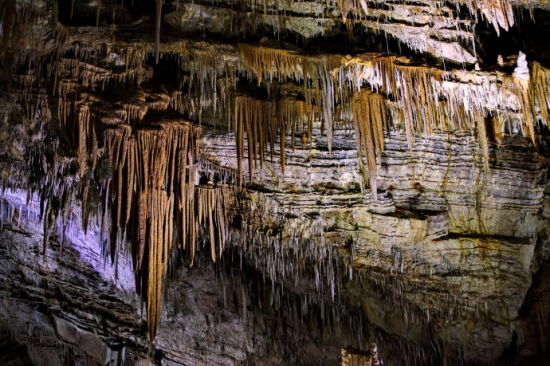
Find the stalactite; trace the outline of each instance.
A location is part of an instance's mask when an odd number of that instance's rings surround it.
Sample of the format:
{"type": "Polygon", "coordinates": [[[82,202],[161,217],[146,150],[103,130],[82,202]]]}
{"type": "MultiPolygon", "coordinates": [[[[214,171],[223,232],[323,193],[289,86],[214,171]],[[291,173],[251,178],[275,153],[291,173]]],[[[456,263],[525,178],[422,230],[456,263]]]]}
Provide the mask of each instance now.
{"type": "Polygon", "coordinates": [[[155,62],[157,65],[159,61],[160,49],[160,34],[161,30],[162,10],[163,0],[156,0],[156,4],[155,25],[155,62]]]}
{"type": "Polygon", "coordinates": [[[90,113],[88,105],[82,105],[79,110],[78,117],[78,154],[79,169],[80,177],[83,177],[85,174],[87,166],[87,136],[89,128],[90,118],[90,113]]]}
{"type": "Polygon", "coordinates": [[[175,90],[172,94],[170,98],[170,107],[179,113],[183,115],[191,116],[195,114],[197,110],[193,99],[188,97],[188,95],[179,90],[175,90]]]}
{"type": "MultiPolygon", "coordinates": [[[[521,125],[521,129],[524,135],[531,139],[535,145],[537,142],[535,137],[536,111],[534,107],[536,101],[530,97],[535,96],[533,84],[531,80],[531,74],[525,53],[520,52],[518,56],[517,65],[511,77],[506,78],[505,82],[507,82],[509,88],[515,92],[520,103],[520,107],[523,114],[523,124],[521,125]]],[[[534,72],[535,76],[539,72],[534,72]]]]}
{"type": "Polygon", "coordinates": [[[169,250],[172,245],[171,237],[172,233],[172,227],[174,198],[172,195],[168,198],[167,191],[155,189],[151,193],[151,207],[148,240],[147,290],[147,313],[149,337],[152,341],[156,335],[160,321],[161,313],[161,307],[162,287],[168,267],[169,250]]]}
{"type": "Polygon", "coordinates": [[[494,137],[494,142],[498,145],[502,144],[504,142],[505,128],[504,124],[503,119],[501,116],[497,115],[490,117],[490,123],[492,128],[492,132],[494,137]]]}
{"type": "Polygon", "coordinates": [[[482,150],[483,164],[485,171],[489,171],[489,152],[487,136],[486,122],[483,116],[479,115],[476,122],[477,132],[477,138],[480,144],[482,150]]]}
{"type": "Polygon", "coordinates": [[[540,114],[542,123],[548,125],[549,114],[548,114],[550,99],[550,70],[544,67],[537,62],[532,62],[530,70],[530,79],[529,96],[531,107],[531,111],[535,119],[537,115],[537,110],[540,114]]]}
{"type": "MultiPolygon", "coordinates": [[[[336,66],[331,64],[331,60],[327,60],[327,58],[323,58],[316,62],[308,61],[304,61],[304,85],[307,85],[309,80],[313,80],[314,90],[306,90],[306,100],[317,99],[323,110],[323,126],[327,137],[327,141],[329,152],[332,152],[333,130],[333,126],[335,115],[335,105],[337,97],[335,93],[335,84],[330,71],[336,66]],[[311,93],[312,91],[316,96],[312,98],[311,93]]],[[[339,59],[336,60],[339,64],[339,59]]]]}
{"type": "Polygon", "coordinates": [[[354,95],[351,103],[358,147],[366,156],[370,185],[374,200],[377,196],[377,185],[376,181],[377,173],[377,162],[380,158],[384,147],[384,131],[387,121],[387,110],[385,100],[381,95],[373,93],[367,90],[362,90],[354,95]]]}
{"type": "Polygon", "coordinates": [[[288,76],[296,80],[302,78],[302,71],[301,67],[302,61],[302,57],[294,52],[286,50],[256,46],[245,44],[239,44],[240,53],[244,61],[254,72],[259,84],[264,80],[272,81],[273,80],[284,82],[288,76]]]}
{"type": "Polygon", "coordinates": [[[279,142],[281,169],[284,175],[286,160],[286,137],[291,126],[301,121],[305,121],[308,125],[312,124],[313,120],[318,114],[318,107],[312,105],[300,100],[286,99],[271,101],[261,100],[246,96],[237,96],[233,99],[234,111],[234,123],[236,130],[236,136],[238,167],[239,173],[242,178],[242,160],[244,156],[244,142],[246,134],[249,175],[251,181],[257,161],[262,167],[265,159],[265,152],[268,147],[272,158],[275,151],[275,144],[279,142]]]}
{"type": "Polygon", "coordinates": [[[101,0],[95,0],[97,1],[96,18],[96,22],[95,20],[96,27],[99,27],[100,14],[101,8],[101,0]]]}
{"type": "MultiPolygon", "coordinates": [[[[127,177],[125,199],[126,197],[126,205],[124,225],[127,225],[130,219],[132,206],[134,198],[134,185],[135,177],[137,173],[136,169],[136,140],[134,136],[131,136],[127,142],[128,146],[126,160],[127,158],[127,177]]],[[[140,222],[141,218],[138,218],[138,222],[140,222]]]]}

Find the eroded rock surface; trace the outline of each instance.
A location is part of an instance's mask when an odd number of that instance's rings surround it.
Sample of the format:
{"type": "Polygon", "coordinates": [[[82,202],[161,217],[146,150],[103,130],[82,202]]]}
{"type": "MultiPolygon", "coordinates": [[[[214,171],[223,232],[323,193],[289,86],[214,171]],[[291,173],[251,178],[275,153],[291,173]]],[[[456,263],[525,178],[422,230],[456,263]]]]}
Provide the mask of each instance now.
{"type": "Polygon", "coordinates": [[[378,355],[388,365],[417,364],[503,364],[543,362],[548,352],[550,228],[549,137],[550,70],[543,41],[550,16],[547,1],[486,0],[482,1],[180,1],[152,2],[0,1],[0,183],[3,190],[0,199],[0,348],[12,350],[0,362],[28,365],[104,365],[113,360],[124,365],[259,365],[376,363],[378,355]],[[161,323],[152,327],[157,309],[161,323]]]}

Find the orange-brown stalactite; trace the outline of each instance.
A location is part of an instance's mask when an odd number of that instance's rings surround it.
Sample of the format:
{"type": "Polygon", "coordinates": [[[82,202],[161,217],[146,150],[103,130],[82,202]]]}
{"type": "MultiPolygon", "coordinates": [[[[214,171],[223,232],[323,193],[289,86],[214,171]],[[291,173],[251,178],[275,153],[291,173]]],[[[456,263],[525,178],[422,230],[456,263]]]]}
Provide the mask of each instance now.
{"type": "Polygon", "coordinates": [[[489,168],[489,152],[487,132],[486,120],[483,116],[479,115],[476,121],[477,137],[480,146],[482,151],[483,162],[484,168],[487,171],[489,168]]]}
{"type": "MultiPolygon", "coordinates": [[[[543,126],[548,127],[550,95],[550,71],[539,63],[537,62],[532,62],[530,70],[529,99],[529,106],[524,106],[525,107],[529,107],[531,112],[533,121],[537,121],[537,116],[540,115],[540,120],[543,126]]],[[[525,108],[523,113],[529,113],[525,108]]]]}
{"type": "Polygon", "coordinates": [[[377,185],[376,181],[377,171],[377,162],[380,158],[384,147],[384,131],[386,127],[387,119],[387,111],[385,99],[380,95],[367,90],[362,90],[353,96],[351,103],[358,147],[366,157],[371,190],[374,198],[377,196],[377,185]]]}
{"type": "Polygon", "coordinates": [[[166,191],[154,189],[151,193],[151,209],[150,228],[148,236],[148,254],[147,277],[147,315],[149,332],[149,336],[152,341],[155,338],[160,320],[161,308],[162,287],[168,267],[168,261],[169,251],[171,247],[171,225],[173,217],[173,196],[168,197],[166,191]]]}
{"type": "Polygon", "coordinates": [[[266,150],[269,144],[270,155],[273,156],[275,145],[278,141],[280,151],[281,169],[284,175],[286,160],[286,139],[290,126],[294,126],[298,123],[304,122],[309,126],[319,114],[319,108],[300,100],[287,99],[275,100],[261,100],[246,96],[237,96],[233,98],[234,114],[234,123],[237,129],[236,136],[238,168],[240,176],[242,177],[242,160],[244,156],[244,144],[246,134],[249,175],[251,181],[256,164],[263,166],[266,150]]]}
{"type": "Polygon", "coordinates": [[[154,339],[160,319],[161,294],[168,263],[168,254],[175,245],[187,251],[189,263],[193,264],[200,236],[199,231],[205,228],[210,242],[209,252],[212,260],[216,261],[223,249],[227,234],[226,219],[227,212],[226,208],[228,195],[223,193],[226,189],[219,187],[195,188],[197,177],[197,164],[200,152],[199,141],[202,129],[189,122],[178,120],[167,120],[157,123],[152,123],[132,129],[128,124],[105,130],[105,141],[115,176],[110,182],[114,205],[112,212],[115,229],[129,236],[133,249],[134,265],[139,281],[147,281],[137,285],[145,291],[144,295],[147,301],[147,306],[150,338],[154,339]],[[137,203],[136,212],[132,213],[133,202],[137,203]],[[174,230],[181,227],[181,231],[174,230]]]}
{"type": "Polygon", "coordinates": [[[78,156],[79,168],[80,176],[83,177],[86,171],[88,154],[87,151],[87,137],[89,129],[90,119],[90,113],[89,106],[85,105],[81,105],[79,109],[78,118],[78,156]]]}

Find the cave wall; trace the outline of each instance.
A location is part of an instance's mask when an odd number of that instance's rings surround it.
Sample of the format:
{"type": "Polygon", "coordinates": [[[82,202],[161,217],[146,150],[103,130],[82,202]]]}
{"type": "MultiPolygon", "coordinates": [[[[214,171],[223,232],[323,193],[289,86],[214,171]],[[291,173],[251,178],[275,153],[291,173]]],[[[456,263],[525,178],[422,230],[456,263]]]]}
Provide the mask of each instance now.
{"type": "MultiPolygon", "coordinates": [[[[108,1],[42,1],[2,1],[0,177],[3,190],[0,235],[3,287],[1,333],[6,346],[18,345],[10,362],[40,364],[104,364],[122,341],[128,364],[338,364],[343,348],[352,347],[368,353],[374,341],[385,364],[486,364],[536,361],[547,353],[548,299],[544,277],[548,270],[550,184],[548,178],[548,57],[542,47],[550,6],[544,1],[422,1],[396,3],[384,1],[270,1],[166,2],[161,10],[159,39],[155,40],[155,2],[124,4],[108,1]],[[116,211],[135,198],[122,197],[122,184],[135,189],[122,154],[107,137],[109,133],[134,135],[184,123],[197,129],[197,149],[185,151],[188,166],[197,171],[182,180],[199,192],[237,185],[239,206],[227,210],[227,228],[215,266],[197,257],[196,268],[182,268],[190,247],[172,249],[161,285],[162,301],[158,335],[151,345],[150,297],[135,297],[144,282],[133,281],[149,268],[136,265],[134,242],[120,239],[133,229],[116,211]],[[273,127],[276,136],[238,125],[273,127]]],[[[198,228],[198,254],[212,255],[213,230],[198,228]]]]}

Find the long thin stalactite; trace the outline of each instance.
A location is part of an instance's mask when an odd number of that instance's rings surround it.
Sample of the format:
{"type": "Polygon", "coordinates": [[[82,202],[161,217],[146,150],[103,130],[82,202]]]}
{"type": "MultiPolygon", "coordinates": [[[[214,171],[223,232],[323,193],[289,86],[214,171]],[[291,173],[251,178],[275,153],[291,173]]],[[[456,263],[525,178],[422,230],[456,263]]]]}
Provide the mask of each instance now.
{"type": "MultiPolygon", "coordinates": [[[[318,114],[318,108],[304,101],[291,99],[271,100],[262,100],[247,96],[237,96],[233,99],[234,113],[233,119],[236,133],[236,140],[238,168],[240,176],[239,181],[242,185],[243,179],[243,164],[245,145],[246,140],[248,159],[249,180],[251,180],[256,166],[262,167],[268,150],[272,159],[275,152],[275,143],[279,144],[281,170],[284,175],[286,163],[286,156],[287,136],[290,131],[302,130],[302,134],[311,135],[313,121],[318,114]]],[[[293,147],[295,143],[295,136],[291,135],[291,142],[293,147]]]]}
{"type": "Polygon", "coordinates": [[[183,249],[187,253],[189,264],[193,265],[203,229],[210,244],[209,249],[211,260],[216,261],[222,253],[227,237],[228,208],[231,202],[227,190],[217,186],[197,187],[198,177],[197,163],[200,152],[199,139],[202,129],[188,122],[174,120],[133,129],[128,125],[106,130],[106,147],[113,170],[113,178],[107,181],[103,192],[111,192],[113,230],[118,231],[118,237],[126,238],[131,242],[138,287],[147,301],[147,313],[150,339],[154,339],[160,319],[162,286],[168,269],[168,257],[173,248],[183,249]]]}
{"type": "Polygon", "coordinates": [[[376,182],[377,172],[377,163],[380,159],[384,146],[384,132],[387,122],[387,110],[384,98],[380,95],[367,90],[362,90],[354,95],[351,104],[358,148],[366,157],[368,172],[368,177],[373,196],[376,200],[377,192],[377,186],[376,182]]]}

